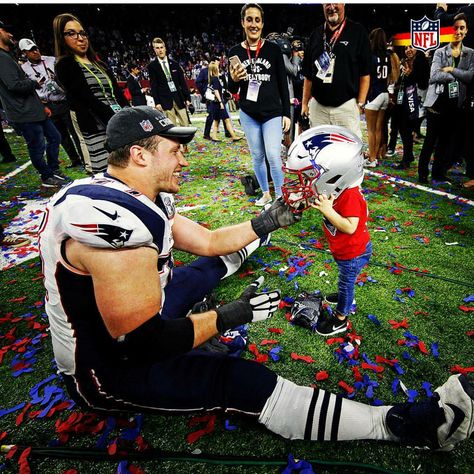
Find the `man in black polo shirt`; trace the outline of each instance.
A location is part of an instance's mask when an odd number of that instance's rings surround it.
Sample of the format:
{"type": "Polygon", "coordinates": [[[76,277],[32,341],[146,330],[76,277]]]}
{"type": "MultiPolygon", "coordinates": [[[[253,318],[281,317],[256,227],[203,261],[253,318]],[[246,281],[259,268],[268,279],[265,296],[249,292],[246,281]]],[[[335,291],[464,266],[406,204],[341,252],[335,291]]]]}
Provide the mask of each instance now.
{"type": "Polygon", "coordinates": [[[370,83],[371,52],[367,33],[361,25],[345,18],[345,4],[323,4],[325,23],[317,28],[312,34],[305,50],[303,65],[304,84],[303,89],[302,115],[309,115],[312,126],[325,124],[342,125],[361,137],[360,122],[360,114],[362,113],[370,83]]]}

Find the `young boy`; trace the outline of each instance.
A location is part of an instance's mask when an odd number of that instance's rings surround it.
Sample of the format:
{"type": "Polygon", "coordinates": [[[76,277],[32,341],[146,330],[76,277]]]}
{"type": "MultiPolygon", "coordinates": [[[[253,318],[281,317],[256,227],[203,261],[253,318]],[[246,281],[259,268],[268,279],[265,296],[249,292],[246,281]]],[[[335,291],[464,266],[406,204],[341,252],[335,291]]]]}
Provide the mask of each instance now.
{"type": "Polygon", "coordinates": [[[337,294],[328,295],[326,299],[329,303],[337,304],[335,311],[318,321],[316,331],[319,335],[328,336],[346,331],[348,326],[348,317],[354,302],[355,282],[361,270],[368,262],[372,253],[372,246],[367,226],[367,205],[359,186],[364,178],[363,165],[362,143],[359,138],[344,128],[336,126],[325,125],[313,128],[300,135],[289,150],[289,156],[285,169],[287,173],[296,174],[298,179],[285,183],[283,194],[288,203],[300,212],[310,207],[319,210],[324,217],[323,226],[329,245],[330,250],[338,266],[339,272],[337,294]]]}

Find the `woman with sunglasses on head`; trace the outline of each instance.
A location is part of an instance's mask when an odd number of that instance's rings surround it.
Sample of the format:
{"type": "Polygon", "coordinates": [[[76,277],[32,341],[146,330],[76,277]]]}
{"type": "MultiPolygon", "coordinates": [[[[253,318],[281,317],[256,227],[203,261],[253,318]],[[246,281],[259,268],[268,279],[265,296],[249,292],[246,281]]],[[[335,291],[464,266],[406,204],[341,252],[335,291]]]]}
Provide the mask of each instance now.
{"type": "Polygon", "coordinates": [[[129,105],[117,83],[113,74],[105,64],[99,60],[80,21],[74,15],[66,13],[55,17],[53,24],[55,47],[55,53],[57,60],[55,68],[57,78],[65,90],[73,121],[77,125],[79,137],[83,139],[86,148],[83,152],[87,171],[94,173],[105,171],[107,164],[108,151],[104,147],[106,126],[110,118],[123,107],[129,105]]]}
{"type": "Polygon", "coordinates": [[[248,2],[241,10],[241,24],[243,28],[245,39],[229,51],[230,69],[229,91],[240,95],[240,121],[244,130],[249,146],[255,173],[264,195],[254,203],[259,206],[263,206],[271,201],[265,159],[269,164],[276,197],[281,196],[281,187],[283,183],[283,177],[281,157],[281,144],[283,133],[288,131],[291,124],[289,94],[283,56],[279,46],[261,38],[262,34],[264,13],[260,5],[248,2]]]}

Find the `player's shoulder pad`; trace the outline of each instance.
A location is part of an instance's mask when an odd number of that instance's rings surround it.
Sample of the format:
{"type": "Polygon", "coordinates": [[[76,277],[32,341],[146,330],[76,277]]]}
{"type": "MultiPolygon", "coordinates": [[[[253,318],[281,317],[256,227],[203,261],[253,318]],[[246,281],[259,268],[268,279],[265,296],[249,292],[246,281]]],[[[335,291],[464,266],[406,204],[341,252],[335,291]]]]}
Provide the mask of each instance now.
{"type": "Polygon", "coordinates": [[[148,246],[159,248],[163,239],[165,226],[169,217],[157,206],[147,198],[139,193],[124,186],[118,186],[114,184],[109,186],[81,180],[73,185],[68,187],[53,204],[58,221],[59,230],[62,234],[89,246],[101,248],[119,248],[148,246]]]}

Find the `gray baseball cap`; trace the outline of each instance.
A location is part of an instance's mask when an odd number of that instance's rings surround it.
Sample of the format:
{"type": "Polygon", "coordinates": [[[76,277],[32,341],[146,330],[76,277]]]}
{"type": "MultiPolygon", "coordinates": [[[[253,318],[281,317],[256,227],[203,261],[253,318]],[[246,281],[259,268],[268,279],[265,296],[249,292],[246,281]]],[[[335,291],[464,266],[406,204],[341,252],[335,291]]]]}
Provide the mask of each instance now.
{"type": "Polygon", "coordinates": [[[175,126],[164,113],[150,106],[139,106],[135,107],[127,107],[121,110],[110,119],[107,125],[105,146],[107,150],[112,151],[136,141],[156,135],[176,140],[180,143],[185,144],[192,140],[197,130],[197,127],[183,127],[175,126]]]}

